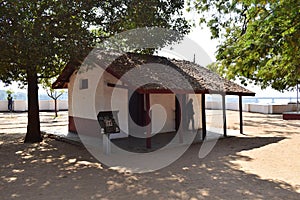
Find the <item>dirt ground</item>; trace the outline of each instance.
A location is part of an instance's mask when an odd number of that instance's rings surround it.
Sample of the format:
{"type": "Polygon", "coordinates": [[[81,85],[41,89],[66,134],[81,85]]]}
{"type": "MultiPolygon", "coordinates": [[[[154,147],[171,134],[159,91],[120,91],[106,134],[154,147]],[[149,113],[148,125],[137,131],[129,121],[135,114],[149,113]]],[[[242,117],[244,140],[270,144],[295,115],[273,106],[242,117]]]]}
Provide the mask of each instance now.
{"type": "MultiPolygon", "coordinates": [[[[283,121],[281,115],[266,115],[254,113],[244,113],[245,135],[219,140],[209,155],[202,159],[197,156],[202,143],[192,145],[178,160],[167,167],[157,171],[141,174],[132,174],[127,172],[114,170],[103,165],[93,158],[82,145],[60,141],[46,136],[43,142],[39,144],[23,144],[22,140],[26,131],[26,113],[11,114],[7,113],[0,113],[0,199],[7,199],[300,199],[300,121],[283,121]]],[[[65,131],[67,123],[67,112],[60,112],[60,118],[53,119],[53,113],[41,113],[41,125],[43,131],[52,130],[65,131]]],[[[239,129],[238,112],[234,111],[227,111],[228,129],[239,129]]]]}

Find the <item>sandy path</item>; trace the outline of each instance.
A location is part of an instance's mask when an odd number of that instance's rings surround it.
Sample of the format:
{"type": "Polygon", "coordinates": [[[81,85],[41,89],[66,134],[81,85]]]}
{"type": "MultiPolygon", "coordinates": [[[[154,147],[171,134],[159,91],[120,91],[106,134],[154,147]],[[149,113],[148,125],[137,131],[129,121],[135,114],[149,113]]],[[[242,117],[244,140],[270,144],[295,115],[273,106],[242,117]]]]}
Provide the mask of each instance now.
{"type": "MultiPolygon", "coordinates": [[[[15,116],[13,124],[5,115],[0,115],[0,195],[1,199],[300,199],[300,171],[299,158],[300,152],[299,121],[283,121],[279,115],[265,115],[250,113],[245,113],[245,130],[246,136],[219,140],[212,152],[203,159],[198,159],[198,152],[201,144],[192,145],[182,157],[168,167],[154,172],[143,174],[133,174],[115,171],[99,164],[86,150],[83,146],[66,143],[47,138],[40,144],[22,144],[22,138],[26,130],[21,124],[24,117],[15,116]],[[20,128],[13,129],[9,126],[16,126],[15,119],[21,123],[16,124],[20,128]]],[[[56,127],[56,123],[63,129],[67,118],[65,113],[60,119],[51,121],[51,116],[45,114],[42,118],[48,119],[42,122],[43,129],[56,127]]],[[[229,127],[235,129],[239,128],[237,119],[238,113],[230,110],[228,114],[229,127]]]]}

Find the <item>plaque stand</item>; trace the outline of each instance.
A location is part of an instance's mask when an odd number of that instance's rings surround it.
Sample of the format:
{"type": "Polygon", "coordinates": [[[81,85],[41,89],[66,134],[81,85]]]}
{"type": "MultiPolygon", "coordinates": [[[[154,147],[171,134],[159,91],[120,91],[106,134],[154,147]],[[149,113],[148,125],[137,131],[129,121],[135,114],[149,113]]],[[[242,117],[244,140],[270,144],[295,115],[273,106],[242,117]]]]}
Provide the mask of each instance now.
{"type": "Polygon", "coordinates": [[[104,151],[106,155],[109,155],[111,152],[111,147],[110,134],[103,134],[102,139],[103,137],[103,153],[104,151]]]}
{"type": "Polygon", "coordinates": [[[98,121],[101,128],[101,132],[103,141],[103,152],[108,155],[109,154],[111,153],[111,146],[110,135],[113,134],[120,133],[120,129],[118,125],[118,119],[117,117],[118,111],[100,111],[97,116],[98,121]]]}

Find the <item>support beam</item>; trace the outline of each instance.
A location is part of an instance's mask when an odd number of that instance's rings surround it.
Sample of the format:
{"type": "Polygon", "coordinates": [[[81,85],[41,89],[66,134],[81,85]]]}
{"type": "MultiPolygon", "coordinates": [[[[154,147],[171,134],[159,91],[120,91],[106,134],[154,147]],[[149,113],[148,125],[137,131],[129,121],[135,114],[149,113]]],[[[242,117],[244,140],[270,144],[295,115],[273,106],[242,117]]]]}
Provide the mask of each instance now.
{"type": "Polygon", "coordinates": [[[226,114],[226,103],[225,99],[226,95],[224,94],[222,94],[222,102],[223,118],[223,136],[226,137],[227,137],[227,129],[226,114]]]}
{"type": "Polygon", "coordinates": [[[150,94],[145,94],[145,107],[146,105],[145,120],[146,124],[145,125],[147,126],[146,130],[147,128],[146,137],[146,148],[150,149],[152,145],[151,144],[151,125],[150,121],[151,123],[150,114],[150,94]]]}
{"type": "Polygon", "coordinates": [[[184,116],[183,118],[182,114],[182,110],[184,106],[182,102],[183,100],[183,95],[181,94],[176,94],[175,99],[175,105],[176,103],[175,107],[176,111],[175,109],[175,128],[177,132],[178,130],[179,138],[179,143],[183,143],[183,136],[182,132],[183,128],[182,124],[184,116]]]}
{"type": "Polygon", "coordinates": [[[183,131],[187,131],[188,129],[187,113],[186,105],[187,101],[187,94],[182,94],[181,97],[181,101],[182,109],[181,107],[182,116],[181,121],[182,125],[182,129],[183,131]]]}
{"type": "Polygon", "coordinates": [[[206,108],[205,103],[205,94],[201,94],[201,106],[202,122],[202,139],[203,141],[206,137],[206,132],[207,134],[206,127],[206,113],[205,108],[206,110],[205,106],[206,108]]]}
{"type": "Polygon", "coordinates": [[[240,134],[243,134],[243,114],[242,101],[242,97],[243,96],[239,95],[239,111],[240,125],[240,134]]]}

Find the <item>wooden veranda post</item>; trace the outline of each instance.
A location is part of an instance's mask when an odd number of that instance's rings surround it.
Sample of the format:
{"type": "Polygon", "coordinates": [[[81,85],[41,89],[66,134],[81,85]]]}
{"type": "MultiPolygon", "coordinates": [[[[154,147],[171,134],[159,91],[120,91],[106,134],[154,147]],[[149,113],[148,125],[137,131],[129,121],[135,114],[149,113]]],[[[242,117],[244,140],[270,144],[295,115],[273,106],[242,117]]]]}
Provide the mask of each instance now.
{"type": "Polygon", "coordinates": [[[146,148],[150,149],[152,145],[151,144],[151,125],[150,120],[151,122],[150,115],[150,94],[148,93],[146,94],[145,95],[145,103],[146,107],[145,120],[146,124],[145,125],[147,126],[146,131],[147,131],[146,136],[146,148]]]}
{"type": "Polygon", "coordinates": [[[183,143],[183,137],[182,132],[183,128],[182,124],[184,117],[182,114],[183,112],[183,95],[181,94],[176,94],[175,99],[175,105],[176,103],[175,107],[176,111],[175,109],[176,114],[175,119],[175,127],[176,131],[180,131],[178,132],[179,134],[179,142],[182,143],[183,143]]]}
{"type": "Polygon", "coordinates": [[[203,141],[206,137],[206,131],[207,133],[206,128],[206,117],[205,106],[206,108],[205,103],[205,94],[201,94],[201,106],[202,122],[202,139],[203,141]]]}
{"type": "Polygon", "coordinates": [[[187,101],[187,94],[181,94],[181,101],[182,109],[181,107],[182,117],[182,122],[181,120],[183,129],[185,131],[189,130],[188,129],[187,113],[186,105],[187,101]]]}
{"type": "Polygon", "coordinates": [[[222,103],[223,117],[223,129],[224,137],[227,137],[227,129],[226,114],[226,107],[225,94],[222,94],[222,103]]]}
{"type": "Polygon", "coordinates": [[[243,115],[242,100],[242,95],[239,95],[239,111],[240,125],[240,134],[243,134],[243,115]]]}

